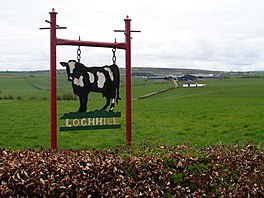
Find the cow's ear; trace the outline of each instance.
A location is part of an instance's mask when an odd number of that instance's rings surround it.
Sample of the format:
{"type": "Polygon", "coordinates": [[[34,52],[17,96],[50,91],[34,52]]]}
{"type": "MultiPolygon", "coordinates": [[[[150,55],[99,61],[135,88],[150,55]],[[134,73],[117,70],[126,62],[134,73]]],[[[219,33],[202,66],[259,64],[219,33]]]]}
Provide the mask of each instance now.
{"type": "Polygon", "coordinates": [[[64,62],[60,62],[60,64],[64,67],[68,65],[68,63],[64,62]]]}

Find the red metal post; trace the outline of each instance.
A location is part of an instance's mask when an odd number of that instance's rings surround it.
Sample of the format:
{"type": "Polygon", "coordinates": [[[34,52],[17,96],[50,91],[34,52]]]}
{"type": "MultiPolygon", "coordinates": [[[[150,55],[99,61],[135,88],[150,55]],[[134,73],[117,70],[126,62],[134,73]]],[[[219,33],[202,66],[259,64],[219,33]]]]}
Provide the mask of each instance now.
{"type": "Polygon", "coordinates": [[[131,19],[127,16],[125,20],[125,30],[115,30],[115,32],[125,32],[126,38],[124,43],[109,43],[105,42],[85,41],[81,41],[62,39],[57,39],[56,34],[56,29],[66,29],[66,27],[57,27],[56,22],[56,17],[57,11],[56,13],[54,7],[50,13],[50,28],[39,28],[42,29],[50,29],[50,144],[51,150],[57,149],[57,103],[56,98],[57,100],[56,87],[56,45],[76,45],[83,46],[100,47],[117,48],[126,50],[126,144],[131,147],[132,141],[132,130],[131,95],[131,32],[141,32],[139,31],[130,31],[130,25],[131,19]]]}
{"type": "Polygon", "coordinates": [[[51,150],[53,150],[57,149],[57,114],[56,87],[56,38],[56,16],[57,12],[55,12],[54,7],[50,13],[49,11],[50,17],[50,146],[51,150]]]}
{"type": "Polygon", "coordinates": [[[126,45],[126,145],[131,146],[132,140],[132,127],[131,108],[131,38],[130,33],[131,35],[130,29],[130,25],[131,19],[127,16],[125,20],[125,33],[126,37],[125,41],[126,45]]]}

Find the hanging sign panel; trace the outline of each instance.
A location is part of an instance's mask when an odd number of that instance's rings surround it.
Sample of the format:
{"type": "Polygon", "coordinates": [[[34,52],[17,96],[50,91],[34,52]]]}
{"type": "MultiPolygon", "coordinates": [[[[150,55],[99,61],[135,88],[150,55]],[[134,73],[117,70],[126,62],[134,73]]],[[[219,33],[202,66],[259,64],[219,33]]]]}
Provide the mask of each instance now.
{"type": "Polygon", "coordinates": [[[65,126],[60,127],[60,131],[84,130],[104,129],[108,129],[121,128],[121,124],[118,122],[118,118],[122,117],[121,116],[121,112],[109,112],[97,110],[96,111],[86,112],[65,113],[60,119],[65,119],[65,126]]]}

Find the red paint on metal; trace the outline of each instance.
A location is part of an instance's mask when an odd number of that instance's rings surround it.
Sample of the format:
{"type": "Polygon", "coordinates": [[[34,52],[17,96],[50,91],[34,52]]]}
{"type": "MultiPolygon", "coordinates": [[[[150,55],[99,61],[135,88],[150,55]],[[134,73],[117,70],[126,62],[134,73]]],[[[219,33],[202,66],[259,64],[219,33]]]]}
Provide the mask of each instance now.
{"type": "Polygon", "coordinates": [[[130,33],[131,35],[130,29],[130,25],[131,19],[127,16],[125,20],[125,29],[126,41],[125,39],[126,47],[126,89],[126,145],[131,146],[132,142],[132,125],[131,106],[131,38],[130,33]]]}
{"type": "Polygon", "coordinates": [[[124,43],[116,43],[104,42],[88,41],[73,40],[63,39],[57,38],[57,45],[67,45],[84,46],[96,47],[113,48],[124,49],[126,48],[126,44],[124,43]]]}
{"type": "Polygon", "coordinates": [[[53,150],[57,149],[57,110],[56,91],[56,17],[57,11],[56,13],[53,7],[52,12],[48,13],[50,14],[50,146],[51,150],[53,150]]]}
{"type": "Polygon", "coordinates": [[[130,24],[131,20],[128,16],[124,19],[125,23],[125,30],[115,30],[115,32],[124,32],[126,36],[125,43],[114,43],[102,42],[88,41],[72,40],[62,39],[56,38],[56,29],[66,29],[66,27],[59,27],[56,23],[56,13],[54,7],[50,13],[49,11],[50,17],[50,28],[39,28],[42,29],[50,29],[50,144],[51,150],[57,149],[57,106],[56,95],[57,97],[56,90],[56,45],[72,45],[81,46],[100,47],[111,48],[126,49],[126,144],[131,147],[132,141],[132,130],[131,93],[131,32],[141,32],[139,31],[130,31],[130,24]]]}

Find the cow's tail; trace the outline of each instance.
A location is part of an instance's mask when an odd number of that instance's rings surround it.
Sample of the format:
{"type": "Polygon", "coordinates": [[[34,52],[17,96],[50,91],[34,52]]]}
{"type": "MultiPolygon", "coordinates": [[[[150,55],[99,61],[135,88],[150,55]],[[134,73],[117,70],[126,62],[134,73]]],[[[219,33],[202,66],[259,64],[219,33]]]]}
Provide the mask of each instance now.
{"type": "Polygon", "coordinates": [[[116,92],[117,90],[116,94],[117,92],[116,97],[116,102],[118,105],[118,100],[121,100],[119,93],[120,81],[120,75],[119,68],[116,64],[117,70],[117,79],[116,77],[117,81],[117,82],[116,92]]]}

